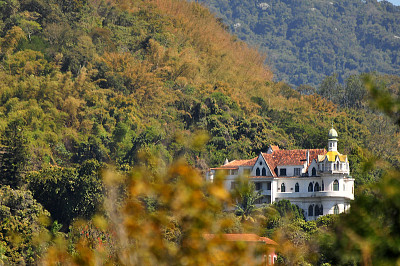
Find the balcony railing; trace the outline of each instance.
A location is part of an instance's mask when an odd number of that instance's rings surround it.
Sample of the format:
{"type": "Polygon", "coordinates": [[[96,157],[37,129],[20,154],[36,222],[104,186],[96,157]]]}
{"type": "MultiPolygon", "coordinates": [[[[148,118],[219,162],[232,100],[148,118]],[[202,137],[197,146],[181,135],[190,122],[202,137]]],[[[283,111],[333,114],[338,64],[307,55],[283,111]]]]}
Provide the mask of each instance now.
{"type": "Polygon", "coordinates": [[[276,193],[276,198],[300,198],[305,197],[303,198],[316,197],[342,197],[350,199],[354,199],[354,195],[351,192],[347,191],[320,191],[316,192],[280,192],[276,193]]]}

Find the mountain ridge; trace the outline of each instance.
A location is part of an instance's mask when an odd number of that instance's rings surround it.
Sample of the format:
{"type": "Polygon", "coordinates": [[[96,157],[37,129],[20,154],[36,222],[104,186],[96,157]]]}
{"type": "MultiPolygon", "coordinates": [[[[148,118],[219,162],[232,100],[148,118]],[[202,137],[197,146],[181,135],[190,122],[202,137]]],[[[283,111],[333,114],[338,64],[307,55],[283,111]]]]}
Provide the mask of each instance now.
{"type": "Polygon", "coordinates": [[[226,1],[202,0],[201,2],[209,7],[228,25],[229,29],[241,39],[257,47],[267,54],[267,61],[274,72],[276,80],[283,80],[294,86],[305,84],[316,87],[321,83],[325,76],[330,76],[336,73],[341,83],[350,75],[374,71],[385,74],[399,75],[400,55],[400,31],[396,25],[400,24],[400,7],[395,6],[388,2],[351,0],[341,1],[281,1],[276,0],[255,2],[251,1],[226,1]]]}

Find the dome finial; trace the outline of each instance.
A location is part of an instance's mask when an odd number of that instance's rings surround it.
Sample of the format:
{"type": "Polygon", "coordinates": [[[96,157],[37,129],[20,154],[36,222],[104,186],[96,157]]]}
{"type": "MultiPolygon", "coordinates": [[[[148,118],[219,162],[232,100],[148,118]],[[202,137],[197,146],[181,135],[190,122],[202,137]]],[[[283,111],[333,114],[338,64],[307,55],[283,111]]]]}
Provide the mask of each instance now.
{"type": "Polygon", "coordinates": [[[332,127],[329,132],[328,137],[329,140],[337,140],[338,136],[338,135],[337,131],[333,128],[333,120],[332,123],[332,127]]]}

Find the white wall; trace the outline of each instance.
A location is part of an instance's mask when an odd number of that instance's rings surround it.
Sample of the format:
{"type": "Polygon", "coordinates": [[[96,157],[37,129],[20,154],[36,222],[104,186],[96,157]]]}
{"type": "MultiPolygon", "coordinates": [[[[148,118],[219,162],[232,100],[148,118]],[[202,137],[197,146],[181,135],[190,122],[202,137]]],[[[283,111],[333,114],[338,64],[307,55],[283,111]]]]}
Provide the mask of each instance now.
{"type": "Polygon", "coordinates": [[[304,165],[286,165],[284,166],[279,166],[277,167],[278,171],[278,176],[280,176],[280,169],[284,168],[285,170],[286,168],[286,176],[291,177],[295,176],[294,173],[294,169],[296,168],[300,168],[300,175],[296,175],[296,176],[300,176],[304,169],[304,165]]]}

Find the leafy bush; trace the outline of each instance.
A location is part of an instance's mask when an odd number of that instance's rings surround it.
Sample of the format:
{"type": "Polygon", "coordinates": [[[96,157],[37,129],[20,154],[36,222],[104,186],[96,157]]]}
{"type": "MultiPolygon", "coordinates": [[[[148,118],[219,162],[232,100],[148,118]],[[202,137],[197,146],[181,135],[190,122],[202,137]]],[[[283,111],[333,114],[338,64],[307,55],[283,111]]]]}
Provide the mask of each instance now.
{"type": "Polygon", "coordinates": [[[46,236],[46,223],[49,218],[49,214],[33,197],[31,191],[13,189],[8,186],[0,186],[0,263],[9,264],[33,264],[38,261],[41,254],[45,249],[41,244],[40,238],[46,236]]]}
{"type": "Polygon", "coordinates": [[[35,173],[31,173],[28,177],[28,187],[32,192],[35,198],[39,202],[50,212],[53,218],[63,225],[64,230],[66,230],[71,221],[75,218],[83,218],[90,219],[97,211],[101,210],[104,194],[104,190],[100,174],[101,168],[101,164],[95,160],[90,160],[84,162],[78,169],[72,168],[50,167],[35,173]]]}

